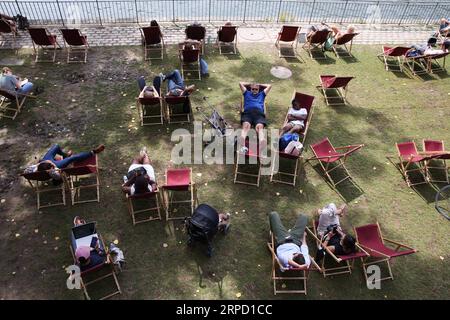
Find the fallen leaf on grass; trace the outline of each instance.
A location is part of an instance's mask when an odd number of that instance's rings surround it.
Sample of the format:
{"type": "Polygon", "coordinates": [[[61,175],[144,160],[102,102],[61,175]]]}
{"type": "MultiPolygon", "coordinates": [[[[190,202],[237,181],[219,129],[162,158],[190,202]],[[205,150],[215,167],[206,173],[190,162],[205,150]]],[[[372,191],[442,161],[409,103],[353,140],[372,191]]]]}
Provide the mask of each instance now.
{"type": "Polygon", "coordinates": [[[166,248],[168,247],[168,244],[167,243],[163,243],[163,247],[166,248]]]}
{"type": "Polygon", "coordinates": [[[240,293],[236,293],[236,297],[239,298],[243,295],[240,293]]]}
{"type": "Polygon", "coordinates": [[[118,243],[120,242],[116,239],[112,242],[116,245],[120,244],[118,243]]]}

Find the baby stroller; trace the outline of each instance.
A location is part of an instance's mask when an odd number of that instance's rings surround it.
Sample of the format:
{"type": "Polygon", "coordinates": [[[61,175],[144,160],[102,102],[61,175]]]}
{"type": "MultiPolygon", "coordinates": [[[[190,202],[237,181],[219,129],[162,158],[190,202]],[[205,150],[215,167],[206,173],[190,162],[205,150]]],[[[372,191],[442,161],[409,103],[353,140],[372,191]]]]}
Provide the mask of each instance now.
{"type": "Polygon", "coordinates": [[[187,243],[190,247],[194,245],[194,241],[198,241],[207,244],[207,248],[206,255],[211,258],[213,249],[211,242],[216,233],[220,231],[227,235],[230,225],[229,223],[219,225],[220,221],[219,215],[217,210],[206,204],[200,204],[195,210],[192,216],[188,218],[185,218],[185,226],[189,237],[187,243]]]}
{"type": "Polygon", "coordinates": [[[211,106],[207,101],[207,97],[205,96],[204,95],[203,99],[207,104],[208,105],[208,109],[212,110],[211,116],[203,112],[201,107],[197,107],[196,109],[211,126],[215,131],[214,137],[216,137],[217,136],[221,138],[227,135],[227,129],[229,129],[230,128],[228,124],[224,118],[220,115],[218,111],[211,106]]]}

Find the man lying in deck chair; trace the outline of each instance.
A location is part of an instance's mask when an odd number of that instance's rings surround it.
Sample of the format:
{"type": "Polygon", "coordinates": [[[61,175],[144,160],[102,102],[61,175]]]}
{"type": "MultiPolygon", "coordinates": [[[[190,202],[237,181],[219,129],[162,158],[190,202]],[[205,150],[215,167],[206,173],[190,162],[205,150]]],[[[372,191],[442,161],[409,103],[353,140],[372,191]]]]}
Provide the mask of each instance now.
{"type": "Polygon", "coordinates": [[[158,75],[160,76],[162,81],[166,81],[167,79],[167,96],[187,96],[191,94],[194,90],[195,89],[195,85],[186,86],[179,70],[176,69],[171,72],[165,75],[161,73],[158,75]]]}
{"type": "Polygon", "coordinates": [[[287,117],[288,123],[283,127],[281,131],[280,136],[284,135],[286,132],[293,133],[298,133],[300,134],[302,129],[304,128],[304,121],[308,116],[308,112],[306,108],[302,108],[298,101],[294,99],[293,101],[292,99],[292,107],[289,109],[287,117]]]}
{"type": "Polygon", "coordinates": [[[450,34],[450,19],[442,18],[441,17],[439,28],[439,34],[444,37],[448,37],[450,34]]]}
{"type": "Polygon", "coordinates": [[[246,86],[248,83],[241,82],[239,83],[243,96],[243,111],[241,114],[241,122],[242,128],[240,145],[241,147],[241,152],[245,154],[249,151],[245,144],[246,138],[251,127],[254,126],[258,135],[260,153],[266,147],[267,143],[264,136],[263,129],[267,124],[265,115],[264,102],[267,95],[270,91],[272,87],[269,83],[264,90],[260,91],[260,86],[257,84],[250,84],[250,91],[247,90],[246,86]]]}
{"type": "Polygon", "coordinates": [[[295,226],[289,232],[282,224],[279,214],[276,212],[270,212],[269,217],[270,227],[275,239],[275,247],[277,256],[282,266],[286,269],[296,268],[305,270],[309,268],[311,261],[308,248],[306,242],[306,236],[307,216],[300,214],[298,217],[295,226]]]}
{"type": "Polygon", "coordinates": [[[62,181],[60,170],[67,167],[74,162],[86,160],[92,156],[101,152],[105,149],[105,145],[100,145],[91,151],[87,152],[83,152],[76,154],[72,154],[72,151],[64,152],[57,143],[50,148],[38,164],[32,165],[26,168],[24,172],[25,174],[40,171],[48,171],[50,176],[52,177],[54,181],[62,181]]]}
{"type": "Polygon", "coordinates": [[[132,163],[129,168],[126,176],[124,176],[124,183],[122,187],[123,192],[132,195],[137,194],[141,194],[154,191],[157,189],[156,180],[154,170],[150,163],[151,163],[147,153],[147,148],[143,147],[140,152],[138,156],[133,159],[132,163]]]}
{"type": "Polygon", "coordinates": [[[2,68],[2,73],[0,77],[0,89],[2,89],[10,92],[14,92],[25,95],[30,94],[33,89],[33,84],[26,79],[27,78],[22,79],[19,77],[14,75],[11,69],[7,67],[2,68]]]}

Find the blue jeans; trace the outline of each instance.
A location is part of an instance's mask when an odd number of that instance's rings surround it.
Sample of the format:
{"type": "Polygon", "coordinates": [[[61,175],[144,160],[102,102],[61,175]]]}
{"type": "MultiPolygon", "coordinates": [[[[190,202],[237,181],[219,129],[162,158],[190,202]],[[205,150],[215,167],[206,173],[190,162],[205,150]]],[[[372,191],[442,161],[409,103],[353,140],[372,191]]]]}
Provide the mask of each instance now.
{"type": "Polygon", "coordinates": [[[185,85],[180,72],[179,70],[175,69],[175,70],[165,76],[166,80],[168,80],[168,85],[167,83],[168,91],[176,90],[174,89],[179,89],[183,90],[185,89],[185,85]]]}
{"type": "Polygon", "coordinates": [[[142,91],[146,85],[146,82],[144,77],[142,76],[140,77],[139,77],[137,81],[138,81],[138,85],[140,89],[140,91],[142,91]]]}
{"type": "Polygon", "coordinates": [[[17,90],[17,93],[24,94],[29,94],[33,89],[33,84],[30,82],[28,82],[23,85],[22,86],[21,88],[17,90]]]}
{"type": "Polygon", "coordinates": [[[57,144],[55,144],[50,148],[44,156],[41,161],[48,160],[49,160],[54,163],[57,167],[61,169],[66,167],[73,162],[86,160],[87,159],[94,155],[93,154],[92,152],[83,152],[67,157],[67,154],[62,151],[61,147],[57,144]],[[64,159],[55,161],[54,157],[57,155],[61,155],[64,159]]]}
{"type": "Polygon", "coordinates": [[[203,75],[208,74],[208,65],[204,59],[202,58],[200,58],[200,64],[201,74],[203,75]]]}

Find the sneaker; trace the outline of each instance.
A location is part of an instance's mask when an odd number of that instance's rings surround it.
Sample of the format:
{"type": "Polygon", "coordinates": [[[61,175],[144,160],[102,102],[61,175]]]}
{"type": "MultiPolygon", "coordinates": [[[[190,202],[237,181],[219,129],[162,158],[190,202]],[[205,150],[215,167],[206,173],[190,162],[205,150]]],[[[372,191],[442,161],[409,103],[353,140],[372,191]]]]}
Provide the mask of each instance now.
{"type": "Polygon", "coordinates": [[[243,146],[242,148],[241,146],[240,153],[247,154],[249,150],[247,147],[243,146]]]}
{"type": "Polygon", "coordinates": [[[189,94],[191,94],[195,89],[195,85],[189,85],[191,86],[187,86],[184,91],[188,93],[189,94]]]}
{"type": "Polygon", "coordinates": [[[159,73],[159,77],[161,77],[161,80],[164,81],[165,81],[166,77],[163,73],[159,73]]]}
{"type": "Polygon", "coordinates": [[[98,146],[93,150],[94,154],[97,154],[103,151],[104,151],[105,148],[106,147],[102,144],[98,146]]]}

